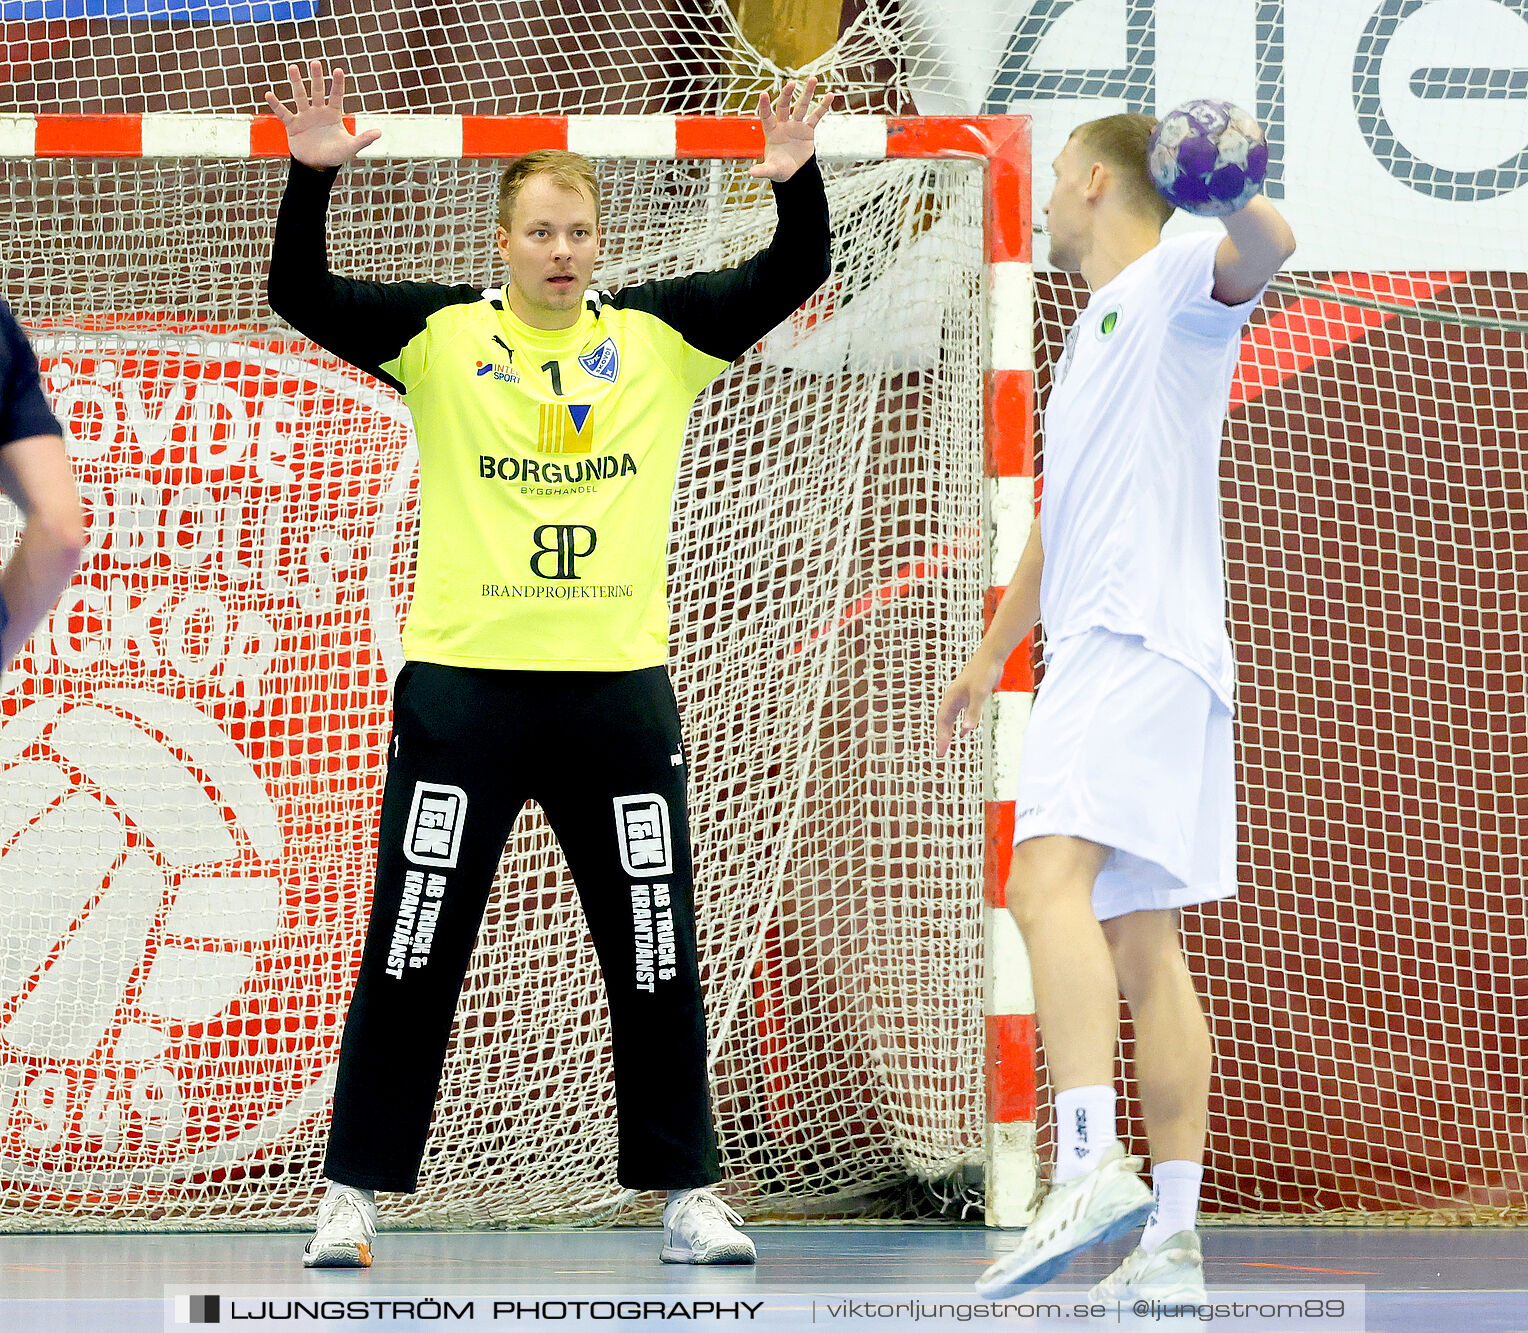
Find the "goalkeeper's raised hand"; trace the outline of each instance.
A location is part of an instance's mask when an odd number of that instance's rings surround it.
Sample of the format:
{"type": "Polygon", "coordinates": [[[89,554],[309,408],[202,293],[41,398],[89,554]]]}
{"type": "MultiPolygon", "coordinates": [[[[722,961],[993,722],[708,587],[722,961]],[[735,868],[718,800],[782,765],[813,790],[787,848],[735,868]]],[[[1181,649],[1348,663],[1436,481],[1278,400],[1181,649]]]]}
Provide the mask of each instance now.
{"type": "Polygon", "coordinates": [[[833,94],[828,93],[814,106],[810,103],[817,85],[816,78],[809,78],[798,94],[798,85],[793,81],[785,83],[773,105],[766,94],[760,93],[758,115],[765,134],[766,149],[762,161],[750,168],[750,175],[781,182],[788,180],[815,153],[815,128],[833,102],[833,94]]]}
{"type": "Polygon", "coordinates": [[[296,64],[289,65],[288,70],[295,107],[286,106],[272,89],[264,99],[286,129],[291,156],[300,163],[319,170],[338,167],[350,161],[363,149],[380,138],[380,130],[369,130],[357,135],[351,134],[344,124],[342,108],[345,72],[336,68],[326,85],[322,61],[314,60],[309,65],[311,88],[304,86],[301,67],[296,64]]]}

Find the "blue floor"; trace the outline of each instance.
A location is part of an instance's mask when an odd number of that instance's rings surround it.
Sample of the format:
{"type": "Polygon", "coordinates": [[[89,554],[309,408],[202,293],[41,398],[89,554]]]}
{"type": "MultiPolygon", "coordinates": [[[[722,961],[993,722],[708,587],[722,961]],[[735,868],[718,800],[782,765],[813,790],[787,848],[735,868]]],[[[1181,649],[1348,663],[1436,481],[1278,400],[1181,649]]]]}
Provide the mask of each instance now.
{"type": "MultiPolygon", "coordinates": [[[[702,1269],[660,1265],[656,1230],[382,1233],[373,1269],[362,1272],[307,1272],[300,1267],[301,1234],[0,1236],[0,1329],[5,1333],[119,1333],[182,1328],[169,1292],[221,1296],[220,1322],[246,1328],[472,1327],[529,1328],[952,1328],[968,1326],[955,1305],[971,1301],[971,1286],[987,1264],[1014,1244],[1018,1234],[944,1226],[754,1227],[758,1268],[702,1269]],[[319,1302],[347,1302],[346,1318],[307,1320],[300,1316],[319,1302]],[[418,1303],[454,1300],[457,1313],[471,1296],[476,1320],[470,1323],[418,1303]],[[353,1305],[380,1301],[388,1307],[361,1319],[353,1305]],[[490,1320],[494,1298],[510,1302],[490,1320]]],[[[1028,1315],[1023,1308],[985,1324],[1013,1328],[1318,1328],[1340,1333],[1528,1333],[1528,1229],[1216,1228],[1205,1229],[1206,1276],[1213,1300],[1257,1287],[1304,1298],[1360,1290],[1366,1308],[1362,1319],[1321,1317],[1305,1324],[1186,1319],[1133,1321],[1125,1311],[1092,1321],[1074,1316],[1073,1305],[1130,1247],[1127,1241],[1083,1255],[1058,1282],[1017,1302],[1064,1306],[1065,1317],[1028,1315]]]]}

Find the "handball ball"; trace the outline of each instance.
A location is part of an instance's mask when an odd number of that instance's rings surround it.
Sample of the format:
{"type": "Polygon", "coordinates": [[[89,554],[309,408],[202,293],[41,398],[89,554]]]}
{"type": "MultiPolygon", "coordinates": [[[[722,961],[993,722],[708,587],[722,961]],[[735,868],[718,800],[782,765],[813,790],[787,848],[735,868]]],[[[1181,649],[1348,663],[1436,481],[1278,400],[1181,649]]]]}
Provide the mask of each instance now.
{"type": "Polygon", "coordinates": [[[1260,190],[1268,167],[1268,148],[1263,131],[1251,115],[1229,102],[1199,98],[1169,110],[1151,134],[1148,145],[1148,166],[1159,192],[1176,207],[1198,216],[1224,216],[1242,209],[1260,190]]]}

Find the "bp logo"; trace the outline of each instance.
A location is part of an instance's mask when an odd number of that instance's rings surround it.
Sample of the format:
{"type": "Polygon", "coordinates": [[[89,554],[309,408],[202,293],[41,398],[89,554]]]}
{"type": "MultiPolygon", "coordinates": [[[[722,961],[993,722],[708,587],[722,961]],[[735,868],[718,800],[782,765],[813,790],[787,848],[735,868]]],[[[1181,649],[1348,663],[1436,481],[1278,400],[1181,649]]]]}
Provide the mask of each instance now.
{"type": "Polygon", "coordinates": [[[1100,341],[1106,341],[1111,338],[1119,326],[1122,316],[1122,311],[1120,307],[1112,307],[1103,313],[1096,326],[1096,335],[1100,341]]]}
{"type": "MultiPolygon", "coordinates": [[[[338,1034],[360,941],[388,719],[388,673],[372,627],[376,605],[404,595],[410,571],[395,561],[378,570],[374,543],[389,522],[389,483],[409,440],[404,409],[390,396],[279,350],[210,337],[89,334],[36,339],[45,380],[67,431],[90,534],[86,567],[0,687],[0,1176],[53,1206],[70,1199],[131,1207],[153,1186],[178,1193],[321,1139],[338,1034]]],[[[10,512],[0,516],[0,543],[18,524],[10,512]]]]}

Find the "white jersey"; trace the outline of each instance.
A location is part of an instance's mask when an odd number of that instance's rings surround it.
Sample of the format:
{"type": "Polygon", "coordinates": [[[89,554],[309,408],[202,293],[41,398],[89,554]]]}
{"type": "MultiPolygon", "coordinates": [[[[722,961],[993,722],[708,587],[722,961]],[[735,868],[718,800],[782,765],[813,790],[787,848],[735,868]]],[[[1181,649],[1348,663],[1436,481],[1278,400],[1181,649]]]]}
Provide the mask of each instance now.
{"type": "Polygon", "coordinates": [[[1231,307],[1212,297],[1218,233],[1163,240],[1094,293],[1068,334],[1044,411],[1041,620],[1051,645],[1096,627],[1141,638],[1147,648],[1191,668],[1230,706],[1234,690],[1234,661],[1226,628],[1219,481],[1221,433],[1242,329],[1259,298],[1231,307]]]}

